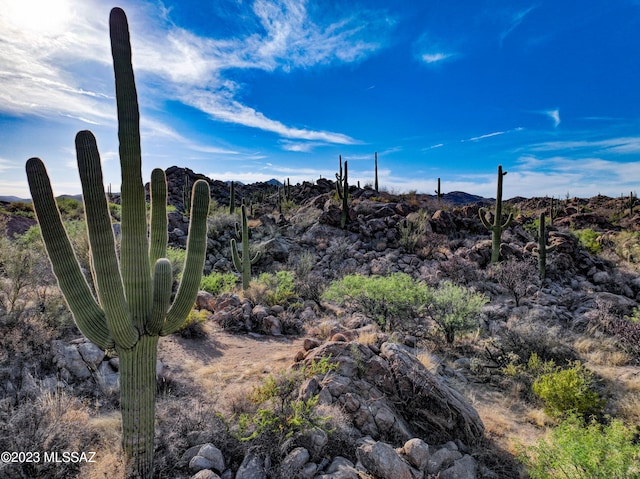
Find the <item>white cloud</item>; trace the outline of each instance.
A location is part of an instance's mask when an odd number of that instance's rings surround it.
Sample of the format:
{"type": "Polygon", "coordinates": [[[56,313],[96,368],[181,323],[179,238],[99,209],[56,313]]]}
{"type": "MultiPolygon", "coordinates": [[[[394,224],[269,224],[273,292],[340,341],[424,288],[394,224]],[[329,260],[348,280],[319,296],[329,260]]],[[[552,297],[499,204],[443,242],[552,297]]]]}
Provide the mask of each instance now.
{"type": "MultiPolygon", "coordinates": [[[[169,9],[141,3],[127,8],[131,30],[134,66],[140,91],[156,98],[145,97],[144,102],[161,104],[167,100],[177,100],[208,113],[215,119],[273,132],[286,138],[321,141],[342,144],[354,144],[355,140],[344,134],[285,125],[239,100],[242,86],[229,75],[236,69],[287,70],[328,64],[360,61],[382,47],[383,39],[392,26],[392,21],[374,12],[360,11],[348,16],[323,23],[311,18],[304,2],[289,0],[255,0],[252,13],[262,28],[231,38],[208,38],[197,35],[171,23],[169,9]]],[[[108,7],[97,1],[52,0],[38,11],[33,0],[2,0],[0,10],[0,84],[0,110],[16,116],[31,115],[54,117],[61,115],[91,124],[114,123],[111,76],[107,26],[108,7]],[[65,16],[50,16],[46,27],[39,30],[23,28],[27,20],[37,23],[37,13],[48,11],[49,5],[54,12],[65,11],[65,16]],[[83,72],[76,71],[77,65],[82,65],[83,72]],[[30,15],[24,7],[32,8],[30,15]]]]}
{"type": "Polygon", "coordinates": [[[452,53],[438,52],[431,52],[429,53],[423,53],[420,58],[424,63],[429,64],[433,64],[440,63],[446,60],[449,60],[457,54],[452,53]]]}
{"type": "Polygon", "coordinates": [[[465,141],[471,141],[473,142],[488,138],[489,138],[505,134],[507,132],[503,131],[496,131],[498,132],[494,132],[470,138],[465,141]]]}
{"type": "Polygon", "coordinates": [[[561,122],[559,109],[552,109],[554,110],[550,110],[543,112],[547,115],[552,119],[554,123],[554,127],[558,127],[561,122]]]}

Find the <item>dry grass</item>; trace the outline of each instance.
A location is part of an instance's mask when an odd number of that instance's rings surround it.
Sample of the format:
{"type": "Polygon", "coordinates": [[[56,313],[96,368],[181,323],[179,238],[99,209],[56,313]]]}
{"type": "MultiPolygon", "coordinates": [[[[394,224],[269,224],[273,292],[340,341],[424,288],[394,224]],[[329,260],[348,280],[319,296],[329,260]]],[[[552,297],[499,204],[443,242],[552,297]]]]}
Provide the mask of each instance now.
{"type": "Polygon", "coordinates": [[[584,358],[590,363],[600,366],[624,366],[630,364],[633,359],[629,354],[619,349],[614,338],[598,338],[583,336],[575,340],[573,344],[574,349],[584,358]]]}
{"type": "Polygon", "coordinates": [[[440,359],[430,353],[430,352],[422,350],[417,355],[418,360],[424,365],[427,370],[433,374],[436,374],[438,369],[442,363],[440,359]]]}

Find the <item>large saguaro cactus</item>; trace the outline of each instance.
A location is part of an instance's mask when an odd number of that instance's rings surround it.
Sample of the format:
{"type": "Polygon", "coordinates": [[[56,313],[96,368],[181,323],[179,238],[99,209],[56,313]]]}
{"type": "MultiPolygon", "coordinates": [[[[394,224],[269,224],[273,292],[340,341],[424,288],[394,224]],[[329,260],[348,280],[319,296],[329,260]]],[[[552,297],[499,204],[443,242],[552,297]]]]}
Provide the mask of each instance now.
{"type": "Polygon", "coordinates": [[[492,248],[491,263],[494,264],[499,262],[502,231],[508,227],[512,220],[512,213],[509,214],[508,217],[504,223],[502,221],[502,187],[503,177],[508,173],[502,171],[502,165],[498,165],[497,191],[496,198],[496,206],[494,214],[493,225],[486,218],[486,208],[480,208],[479,213],[480,218],[485,227],[492,232],[492,248]]]}
{"type": "Polygon", "coordinates": [[[166,177],[161,169],[153,170],[151,178],[151,210],[150,229],[147,222],[144,186],[142,182],[138,101],[131,62],[131,50],[127,19],[122,9],[114,8],[110,15],[110,34],[115,76],[121,171],[122,236],[119,262],[104,188],[101,164],[95,137],[88,131],[80,131],[76,137],[76,151],[85,207],[86,221],[92,257],[92,271],[97,295],[96,299],[83,275],[61,220],[44,164],[38,157],[27,160],[26,170],[34,206],[51,263],[59,284],[79,329],[93,342],[104,349],[116,349],[120,362],[120,402],[123,432],[122,445],[128,461],[128,476],[134,478],[153,478],[154,429],[157,344],[160,337],[176,331],[184,322],[194,303],[202,273],[206,250],[206,218],[208,213],[210,193],[208,184],[202,180],[195,182],[191,198],[191,218],[183,279],[171,305],[172,275],[170,262],[166,257],[167,240],[166,177]]]}

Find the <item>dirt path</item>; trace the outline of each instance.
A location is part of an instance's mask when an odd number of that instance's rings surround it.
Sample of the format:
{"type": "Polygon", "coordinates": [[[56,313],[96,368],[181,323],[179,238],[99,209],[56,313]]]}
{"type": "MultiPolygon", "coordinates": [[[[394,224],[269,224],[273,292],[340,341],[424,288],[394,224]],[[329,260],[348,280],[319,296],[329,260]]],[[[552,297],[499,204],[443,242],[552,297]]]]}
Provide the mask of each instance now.
{"type": "Polygon", "coordinates": [[[161,339],[157,356],[163,363],[168,376],[187,381],[209,397],[217,400],[222,396],[228,397],[235,392],[245,390],[258,383],[270,374],[286,368],[293,363],[296,352],[301,349],[303,340],[299,338],[235,334],[215,331],[204,339],[185,339],[175,335],[161,339]]]}

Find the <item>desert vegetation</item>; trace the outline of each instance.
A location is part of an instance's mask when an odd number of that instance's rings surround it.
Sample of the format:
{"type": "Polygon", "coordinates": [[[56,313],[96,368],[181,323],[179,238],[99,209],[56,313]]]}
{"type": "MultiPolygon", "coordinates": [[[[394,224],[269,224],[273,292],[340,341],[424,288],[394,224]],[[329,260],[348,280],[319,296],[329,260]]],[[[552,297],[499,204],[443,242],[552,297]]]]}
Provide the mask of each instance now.
{"type": "MultiPolygon", "coordinates": [[[[502,200],[503,170],[498,168],[496,200],[470,200],[462,193],[435,191],[436,195],[390,193],[381,185],[358,187],[348,182],[348,164],[339,158],[335,182],[325,179],[299,184],[226,184],[178,167],[154,171],[149,185],[139,184],[140,157],[121,159],[127,180],[118,194],[103,189],[95,143],[90,132],[81,132],[77,138],[84,199],[54,198],[40,160],[28,160],[34,202],[3,203],[0,213],[0,447],[9,454],[0,465],[0,476],[8,478],[319,478],[618,478],[640,477],[640,343],[639,218],[624,198],[502,200]]],[[[127,30],[121,11],[116,11],[116,38],[127,30]]]]}

